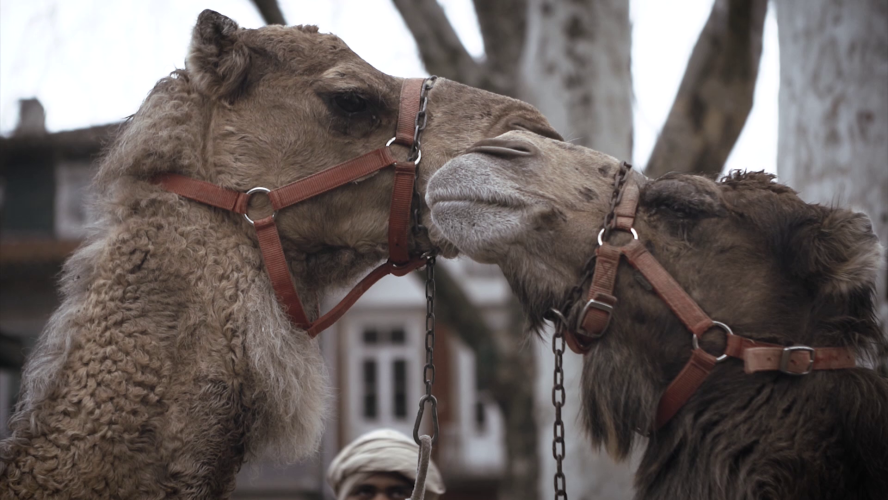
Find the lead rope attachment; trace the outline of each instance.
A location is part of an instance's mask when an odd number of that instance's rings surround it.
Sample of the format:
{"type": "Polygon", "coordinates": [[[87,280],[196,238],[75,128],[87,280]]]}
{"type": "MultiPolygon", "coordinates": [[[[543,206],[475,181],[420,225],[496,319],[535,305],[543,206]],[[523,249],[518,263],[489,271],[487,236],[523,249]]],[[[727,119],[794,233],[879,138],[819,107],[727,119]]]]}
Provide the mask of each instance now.
{"type": "Polygon", "coordinates": [[[426,281],[425,292],[427,304],[425,345],[426,353],[426,363],[423,370],[423,376],[426,392],[420,399],[413,432],[414,441],[420,446],[420,453],[418,458],[416,479],[413,491],[411,495],[411,500],[423,500],[425,491],[425,479],[427,472],[433,443],[437,440],[439,433],[439,427],[436,397],[431,393],[435,378],[435,368],[433,359],[435,340],[435,315],[434,311],[435,291],[435,268],[436,258],[434,254],[428,257],[426,268],[426,281]],[[432,435],[419,435],[419,430],[427,402],[431,404],[431,411],[433,427],[432,435]]]}

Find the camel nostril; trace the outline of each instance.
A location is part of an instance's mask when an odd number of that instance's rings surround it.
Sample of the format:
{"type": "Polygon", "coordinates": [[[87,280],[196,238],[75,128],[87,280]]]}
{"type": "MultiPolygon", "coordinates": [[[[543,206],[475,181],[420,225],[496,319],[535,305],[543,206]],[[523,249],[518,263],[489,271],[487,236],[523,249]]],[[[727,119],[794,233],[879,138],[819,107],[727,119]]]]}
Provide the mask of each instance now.
{"type": "Polygon", "coordinates": [[[521,130],[526,131],[545,137],[559,141],[564,141],[564,138],[556,131],[548,125],[542,125],[538,123],[519,121],[513,121],[508,124],[510,130],[521,130]]]}
{"type": "Polygon", "coordinates": [[[481,153],[504,158],[511,158],[523,156],[534,156],[539,153],[539,149],[532,143],[520,140],[512,139],[507,139],[491,138],[478,141],[465,152],[470,153],[481,153]]]}

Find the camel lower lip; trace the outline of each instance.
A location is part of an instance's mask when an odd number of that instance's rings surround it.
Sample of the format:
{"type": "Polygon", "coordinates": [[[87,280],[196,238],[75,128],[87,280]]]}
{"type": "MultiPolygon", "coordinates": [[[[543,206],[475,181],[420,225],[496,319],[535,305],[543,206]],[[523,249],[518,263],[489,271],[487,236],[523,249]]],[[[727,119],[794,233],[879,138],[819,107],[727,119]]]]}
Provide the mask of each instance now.
{"type": "Polygon", "coordinates": [[[526,205],[518,200],[511,199],[507,200],[496,200],[484,198],[461,198],[452,197],[434,200],[429,206],[440,206],[483,205],[505,208],[519,208],[526,205]]]}

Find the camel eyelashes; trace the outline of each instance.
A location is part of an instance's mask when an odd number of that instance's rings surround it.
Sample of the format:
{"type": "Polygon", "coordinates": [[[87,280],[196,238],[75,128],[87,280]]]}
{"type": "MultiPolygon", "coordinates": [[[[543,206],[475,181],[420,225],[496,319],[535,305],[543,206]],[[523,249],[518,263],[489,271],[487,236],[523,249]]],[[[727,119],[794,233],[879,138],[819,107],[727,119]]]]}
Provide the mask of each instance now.
{"type": "Polygon", "coordinates": [[[368,107],[367,100],[362,97],[358,94],[353,92],[347,92],[334,95],[332,101],[339,109],[348,114],[353,114],[365,111],[368,107]]]}

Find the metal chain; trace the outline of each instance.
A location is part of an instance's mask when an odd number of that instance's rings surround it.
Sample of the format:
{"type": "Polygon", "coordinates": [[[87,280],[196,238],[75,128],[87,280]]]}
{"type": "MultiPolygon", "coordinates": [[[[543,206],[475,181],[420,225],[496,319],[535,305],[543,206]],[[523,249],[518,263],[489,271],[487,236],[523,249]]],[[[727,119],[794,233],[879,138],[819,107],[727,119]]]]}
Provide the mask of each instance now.
{"type": "MultiPolygon", "coordinates": [[[[424,81],[421,91],[420,104],[420,108],[415,119],[415,126],[413,146],[408,156],[408,161],[413,161],[421,158],[421,135],[427,125],[428,119],[427,106],[428,108],[429,93],[438,77],[433,75],[424,81]]],[[[422,224],[420,211],[421,201],[418,190],[418,177],[419,171],[417,167],[416,173],[417,177],[414,183],[414,190],[412,203],[414,208],[414,223],[413,228],[414,234],[420,234],[425,228],[422,224]]]]}
{"type": "MultiPolygon", "coordinates": [[[[413,432],[413,437],[417,444],[421,445],[419,431],[426,404],[431,404],[433,428],[431,439],[432,443],[436,443],[439,433],[439,427],[437,407],[437,399],[431,394],[436,375],[434,363],[435,329],[435,271],[436,257],[433,251],[427,256],[425,292],[426,298],[426,332],[425,339],[426,361],[423,371],[423,379],[425,386],[425,393],[420,399],[413,432]]],[[[430,91],[438,77],[432,76],[423,82],[420,100],[420,108],[416,116],[413,145],[408,156],[408,161],[413,161],[421,159],[421,135],[427,125],[428,119],[427,109],[430,91]]],[[[414,232],[418,234],[427,229],[422,225],[420,210],[421,202],[417,187],[418,182],[414,182],[413,204],[414,210],[414,232]]]]}
{"type": "Polygon", "coordinates": [[[423,371],[423,376],[425,387],[425,394],[419,399],[419,406],[413,432],[414,440],[420,445],[419,430],[426,404],[430,402],[431,406],[433,427],[432,442],[436,442],[439,434],[439,429],[436,397],[431,394],[436,375],[433,357],[435,341],[435,315],[434,311],[435,291],[435,272],[436,256],[430,255],[425,269],[427,273],[425,291],[427,304],[426,317],[426,332],[425,339],[426,361],[423,371]]]}
{"type": "Polygon", "coordinates": [[[552,349],[555,356],[555,363],[552,393],[552,402],[555,408],[555,420],[553,426],[552,454],[556,462],[556,471],[554,477],[555,500],[568,500],[566,489],[566,478],[563,472],[562,463],[566,455],[565,444],[565,430],[562,418],[562,408],[565,404],[566,392],[564,387],[563,354],[565,350],[565,342],[563,332],[563,327],[557,325],[552,340],[552,349]]]}
{"type": "MultiPolygon", "coordinates": [[[[565,350],[564,328],[569,328],[566,318],[570,317],[570,310],[583,293],[585,283],[591,281],[594,271],[595,251],[585,265],[583,276],[577,285],[572,288],[562,305],[561,310],[552,308],[552,320],[556,329],[552,339],[552,348],[555,358],[554,377],[552,391],[552,402],[555,409],[555,420],[553,426],[552,454],[556,462],[556,471],[554,475],[554,482],[555,500],[567,500],[566,479],[563,469],[563,461],[566,455],[565,442],[565,431],[562,415],[562,409],[565,403],[566,395],[564,384],[563,357],[565,350]]],[[[604,220],[603,228],[606,232],[602,237],[607,238],[615,217],[615,210],[622,197],[623,188],[632,166],[624,161],[615,176],[610,208],[604,220]]]]}

